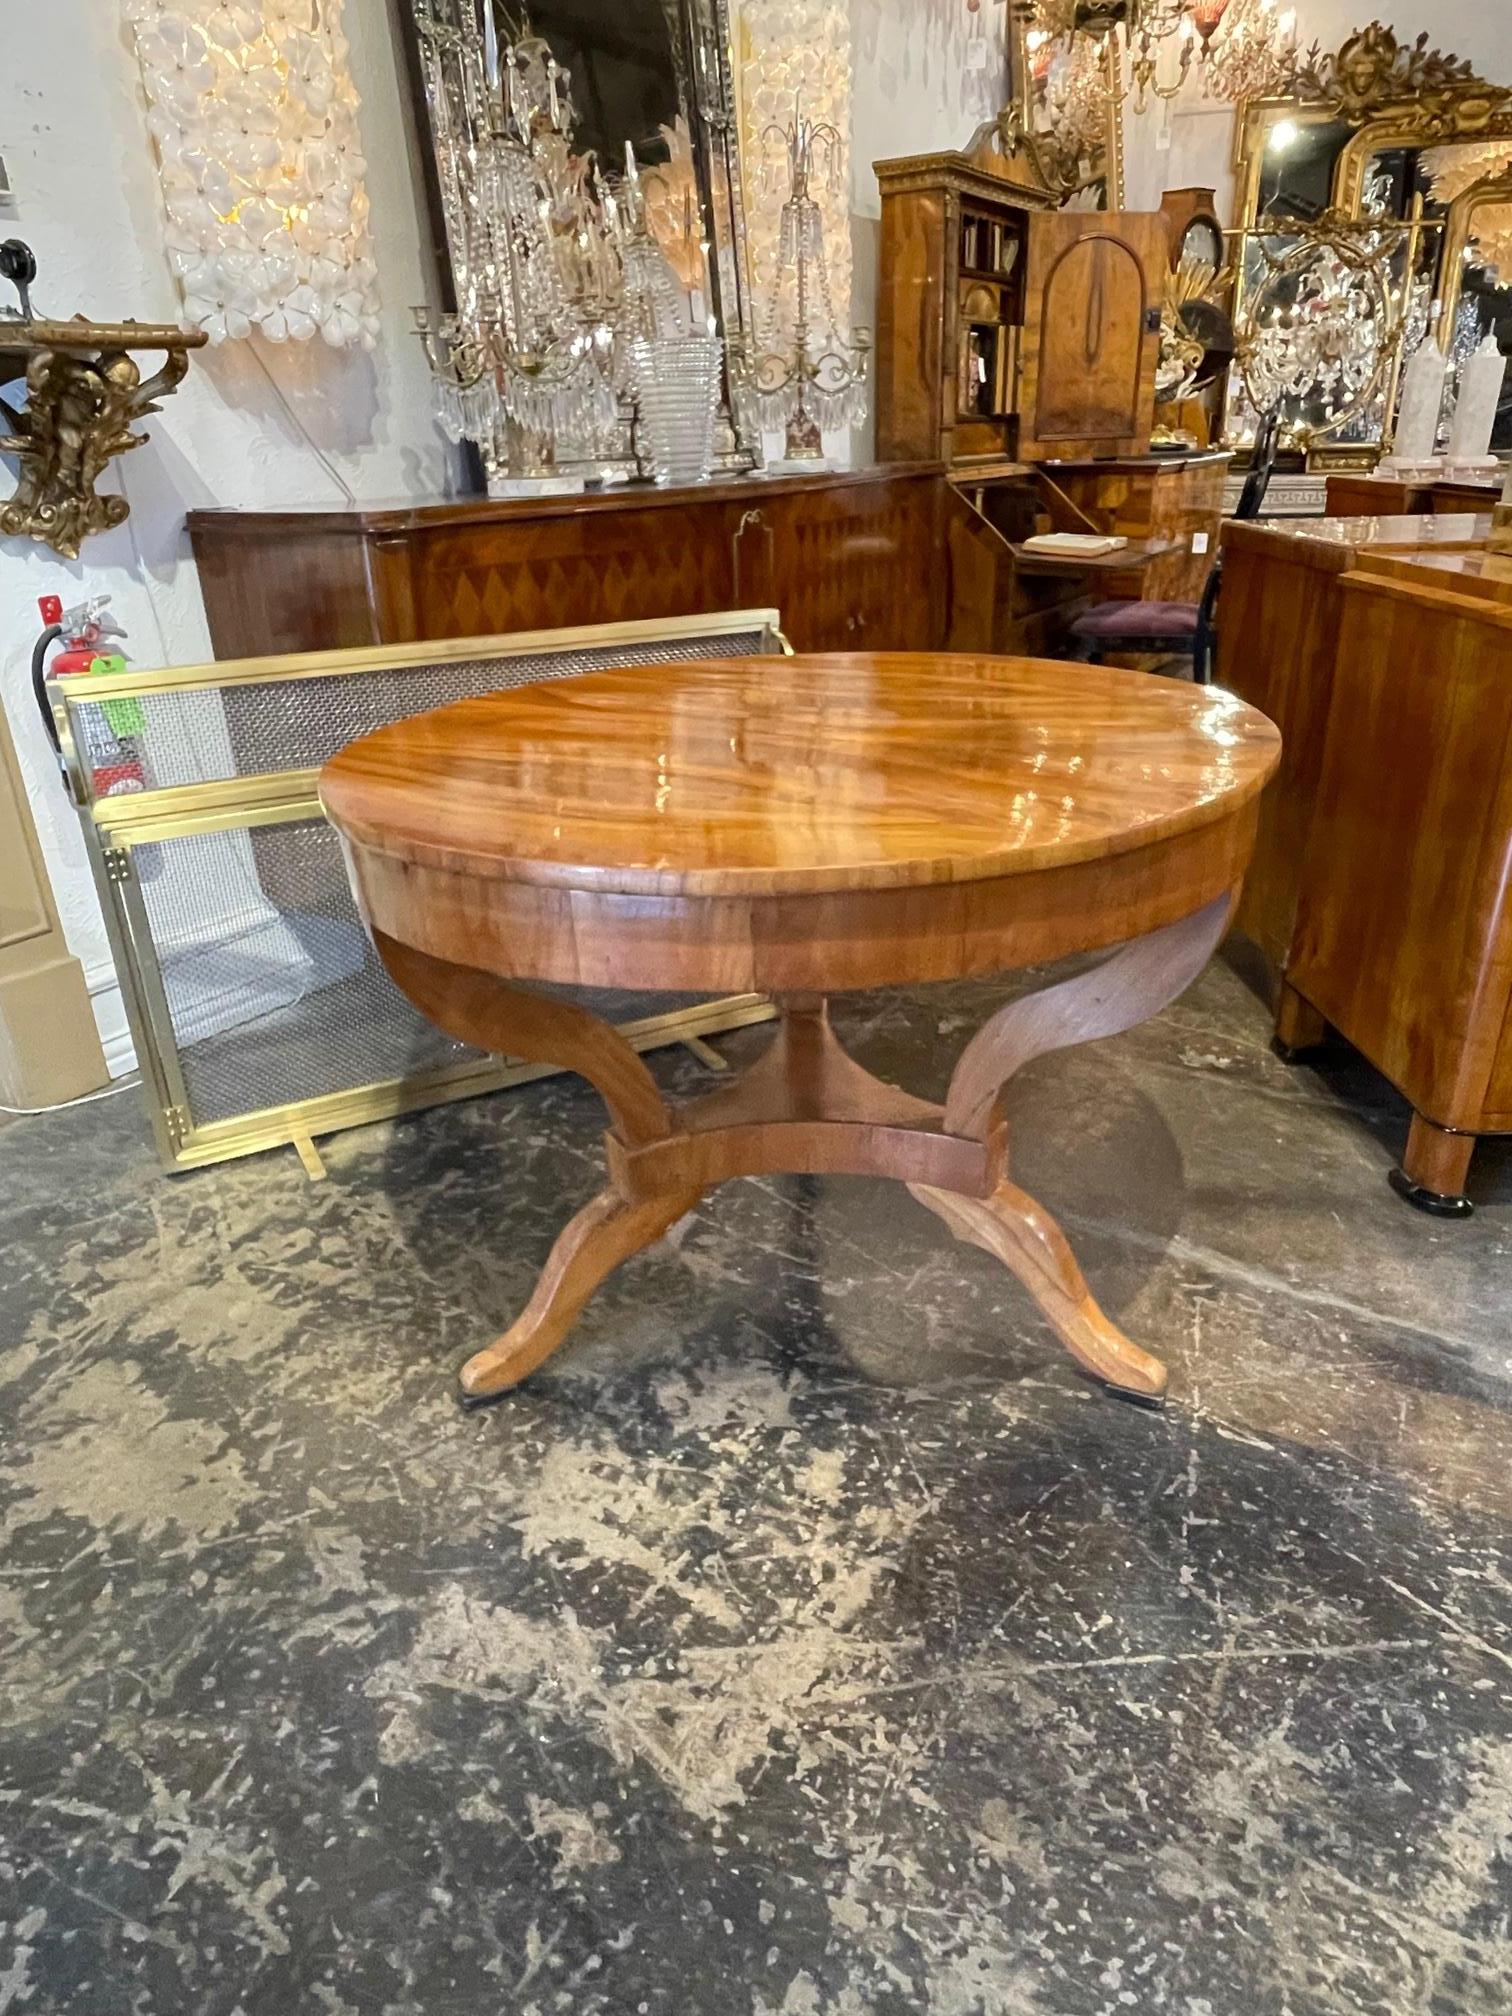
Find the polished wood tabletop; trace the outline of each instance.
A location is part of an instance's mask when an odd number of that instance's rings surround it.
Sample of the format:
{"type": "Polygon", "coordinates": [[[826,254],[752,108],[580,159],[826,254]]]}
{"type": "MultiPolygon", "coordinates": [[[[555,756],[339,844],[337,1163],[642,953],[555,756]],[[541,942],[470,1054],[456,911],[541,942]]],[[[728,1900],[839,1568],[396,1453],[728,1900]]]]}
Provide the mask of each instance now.
{"type": "Polygon", "coordinates": [[[731,1177],[784,1171],[897,1177],[958,1236],[995,1254],[1021,1279],[1076,1362],[1112,1388],[1153,1400],[1165,1390],[1165,1367],[1122,1335],[1097,1306],[1054,1219],[1008,1177],[1005,1085],[1033,1057],[1133,1027],[1189,985],[1224,932],[1253,844],[1258,796],[1279,758],[1279,737],[1267,719],[1228,694],[1121,670],[1007,658],[850,654],[701,661],[605,671],[469,701],[377,731],[336,756],[321,775],[321,800],[342,837],[360,910],[390,977],[442,1029],[477,1048],[578,1071],[608,1108],[607,1185],[564,1229],[522,1316],[461,1372],[468,1401],[497,1397],[554,1353],[600,1281],[731,1177]],[[843,1050],[829,1024],[825,996],[841,990],[961,977],[1115,946],[1102,964],[1005,1003],[961,1052],[943,1104],[881,1082],[843,1050]],[[642,989],[757,990],[778,996],[779,1034],[741,1080],[672,1108],[626,1037],[579,1001],[532,991],[530,981],[642,989]]]}
{"type": "Polygon", "coordinates": [[[1124,852],[1228,818],[1257,794],[1277,760],[1278,738],[1268,720],[1225,694],[1122,670],[970,655],[859,654],[721,659],[607,671],[470,700],[387,727],[358,741],[325,768],[319,791],[331,819],[358,846],[470,876],[639,895],[749,895],[907,887],[1018,874],[1124,852]]]}

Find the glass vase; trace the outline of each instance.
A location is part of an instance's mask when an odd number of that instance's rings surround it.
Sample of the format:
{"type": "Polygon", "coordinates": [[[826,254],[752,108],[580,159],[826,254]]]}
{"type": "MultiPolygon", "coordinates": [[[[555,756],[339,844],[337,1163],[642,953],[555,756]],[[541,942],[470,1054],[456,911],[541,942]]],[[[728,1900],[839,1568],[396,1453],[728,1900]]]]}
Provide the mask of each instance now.
{"type": "Polygon", "coordinates": [[[710,477],[713,458],[713,428],[719,392],[722,344],[716,336],[636,338],[631,347],[632,376],[641,429],[640,458],[657,484],[697,483],[710,477]]]}

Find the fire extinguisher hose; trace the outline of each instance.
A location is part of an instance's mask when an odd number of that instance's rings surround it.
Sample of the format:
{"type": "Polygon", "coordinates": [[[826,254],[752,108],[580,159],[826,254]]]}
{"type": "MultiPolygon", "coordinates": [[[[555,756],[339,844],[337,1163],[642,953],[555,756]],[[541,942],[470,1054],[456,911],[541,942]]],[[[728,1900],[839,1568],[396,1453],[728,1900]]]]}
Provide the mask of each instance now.
{"type": "Polygon", "coordinates": [[[42,631],[33,648],[31,669],[33,689],[46,734],[54,752],[61,762],[62,753],[59,735],[46,692],[46,657],[49,647],[62,633],[61,625],[50,625],[42,631]]]}

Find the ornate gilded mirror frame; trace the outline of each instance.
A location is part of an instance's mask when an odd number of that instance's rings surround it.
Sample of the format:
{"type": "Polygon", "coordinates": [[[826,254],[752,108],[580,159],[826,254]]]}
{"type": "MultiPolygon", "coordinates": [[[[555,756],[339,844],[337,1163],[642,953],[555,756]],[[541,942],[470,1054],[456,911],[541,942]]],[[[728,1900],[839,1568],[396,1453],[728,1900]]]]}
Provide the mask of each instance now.
{"type": "MultiPolygon", "coordinates": [[[[1371,164],[1386,152],[1512,140],[1512,88],[1487,83],[1463,60],[1429,48],[1426,34],[1406,45],[1378,21],[1352,35],[1331,55],[1315,47],[1298,60],[1290,94],[1243,102],[1236,111],[1234,152],[1235,204],[1236,325],[1243,325],[1247,244],[1257,236],[1306,238],[1373,218],[1367,206],[1371,164]],[[1315,220],[1265,215],[1266,162],[1275,156],[1274,136],[1283,123],[1303,129],[1341,128],[1338,152],[1332,164],[1328,210],[1315,220]]],[[[1430,257],[1433,297],[1454,293],[1455,303],[1432,324],[1441,336],[1452,328],[1476,191],[1469,191],[1442,219],[1423,216],[1420,202],[1411,216],[1381,220],[1407,232],[1408,263],[1421,293],[1428,267],[1419,262],[1418,243],[1430,234],[1439,242],[1430,257]]],[[[1373,459],[1391,430],[1388,417],[1380,440],[1357,442],[1336,451],[1352,459],[1373,459]]],[[[1384,386],[1389,417],[1402,358],[1383,360],[1377,381],[1384,386]]],[[[1399,351],[1412,345],[1406,300],[1389,324],[1399,351]]],[[[1427,309],[1415,317],[1420,329],[1427,309]]]]}
{"type": "MultiPolygon", "coordinates": [[[[1029,42],[1037,20],[1035,0],[1006,0],[1005,18],[1009,96],[996,121],[997,146],[1057,203],[1066,204],[1101,184],[1101,207],[1113,212],[1122,208],[1125,183],[1124,131],[1118,55],[1111,36],[1082,45],[1083,64],[1072,104],[1052,108],[1046,103],[1048,78],[1038,73],[1029,42]]],[[[969,152],[985,137],[977,135],[969,152]]]]}

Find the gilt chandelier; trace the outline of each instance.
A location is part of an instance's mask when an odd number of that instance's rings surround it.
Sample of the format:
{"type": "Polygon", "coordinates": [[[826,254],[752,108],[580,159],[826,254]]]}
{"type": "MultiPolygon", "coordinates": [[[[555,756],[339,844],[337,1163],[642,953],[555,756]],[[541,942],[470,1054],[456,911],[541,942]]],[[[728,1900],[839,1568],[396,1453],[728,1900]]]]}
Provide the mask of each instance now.
{"type": "Polygon", "coordinates": [[[1296,10],[1281,0],[1021,0],[1031,59],[1057,45],[1066,50],[1085,40],[1118,51],[1121,88],[1139,110],[1153,99],[1170,100],[1184,89],[1195,68],[1206,96],[1233,100],[1284,93],[1295,71],[1297,43],[1296,10]]]}

